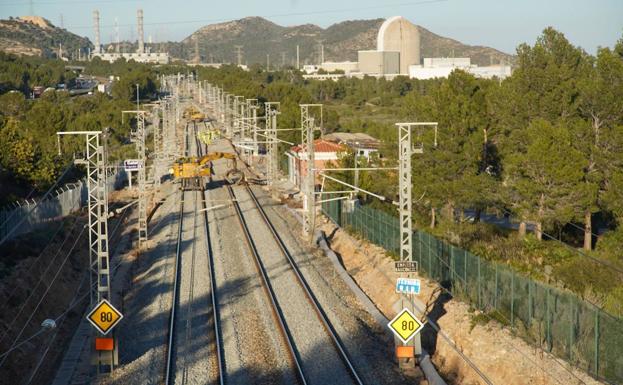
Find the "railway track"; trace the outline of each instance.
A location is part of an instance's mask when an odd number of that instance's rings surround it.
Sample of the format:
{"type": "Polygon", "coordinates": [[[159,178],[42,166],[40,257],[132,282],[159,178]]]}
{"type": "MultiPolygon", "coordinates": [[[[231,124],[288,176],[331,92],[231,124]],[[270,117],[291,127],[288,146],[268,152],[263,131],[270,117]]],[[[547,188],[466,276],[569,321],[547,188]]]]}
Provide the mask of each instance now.
{"type": "MultiPolygon", "coordinates": [[[[294,259],[260,204],[255,195],[249,186],[239,187],[245,192],[253,203],[254,210],[259,214],[266,228],[270,233],[276,247],[287,262],[289,272],[295,276],[294,282],[301,288],[307,302],[316,316],[342,364],[343,368],[354,384],[363,384],[362,380],[346,351],[341,341],[307,282],[301,273],[294,259]]],[[[283,309],[275,292],[264,262],[259,252],[257,242],[266,239],[255,239],[246,217],[240,205],[241,197],[236,194],[231,186],[227,187],[237,217],[244,233],[246,242],[254,257],[257,268],[261,276],[265,291],[269,297],[278,326],[288,347],[293,368],[300,383],[304,384],[313,383],[315,379],[308,374],[305,369],[306,364],[297,348],[296,342],[284,316],[283,309]]]]}
{"type": "MultiPolygon", "coordinates": [[[[172,302],[169,321],[167,351],[165,366],[164,381],[166,385],[178,384],[195,383],[198,378],[190,373],[189,367],[192,363],[190,355],[187,351],[188,347],[196,343],[195,329],[200,329],[207,325],[195,325],[193,320],[202,309],[198,308],[201,304],[196,297],[195,289],[199,282],[209,280],[210,290],[209,313],[212,317],[207,323],[212,325],[212,330],[200,331],[211,346],[213,356],[216,360],[215,383],[224,384],[224,364],[221,345],[219,315],[212,249],[209,232],[205,191],[182,191],[180,203],[177,241],[174,265],[172,302]],[[207,276],[197,276],[198,266],[202,258],[206,258],[205,262],[208,270],[207,276]],[[190,237],[185,237],[184,231],[188,232],[188,222],[192,225],[190,237]],[[199,238],[205,235],[205,248],[201,247],[199,238]],[[183,306],[181,298],[183,293],[186,297],[185,306],[183,306]],[[183,277],[183,270],[187,270],[188,274],[183,277]],[[186,292],[182,292],[183,285],[187,287],[186,292]],[[182,285],[182,279],[190,281],[182,285]],[[209,340],[210,333],[214,338],[209,340]],[[193,221],[187,221],[191,216],[193,221]]],[[[185,153],[190,153],[188,134],[186,139],[187,147],[185,153]]],[[[201,153],[201,146],[197,143],[196,152],[201,153]]],[[[201,381],[208,380],[202,377],[201,381]]]]}

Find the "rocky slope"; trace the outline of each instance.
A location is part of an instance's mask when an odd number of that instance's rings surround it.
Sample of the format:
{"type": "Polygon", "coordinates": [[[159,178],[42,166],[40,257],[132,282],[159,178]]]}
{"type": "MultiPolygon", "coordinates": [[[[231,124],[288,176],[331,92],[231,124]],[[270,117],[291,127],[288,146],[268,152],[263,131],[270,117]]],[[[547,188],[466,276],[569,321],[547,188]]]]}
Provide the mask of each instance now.
{"type": "MultiPolygon", "coordinates": [[[[287,27],[281,26],[260,17],[249,17],[243,19],[204,26],[179,43],[169,43],[169,49],[172,55],[184,59],[192,59],[195,55],[196,43],[203,61],[215,61],[236,62],[236,45],[243,45],[243,63],[266,63],[268,53],[272,65],[293,64],[295,60],[296,45],[300,46],[301,63],[318,62],[320,41],[324,46],[325,61],[357,60],[357,50],[375,49],[378,30],[384,19],[346,21],[335,24],[325,29],[312,24],[287,27]]],[[[465,45],[458,41],[437,35],[420,26],[421,36],[421,52],[423,57],[453,56],[458,57],[471,57],[474,64],[487,65],[503,60],[508,63],[512,61],[512,56],[489,47],[465,45]]]]}
{"type": "Polygon", "coordinates": [[[85,54],[88,48],[93,46],[87,38],[78,36],[64,29],[55,26],[49,21],[41,17],[35,16],[24,16],[26,17],[12,18],[4,20],[0,20],[0,51],[22,55],[34,55],[48,57],[54,57],[58,55],[59,45],[61,43],[66,57],[68,52],[73,53],[80,47],[85,54]]]}

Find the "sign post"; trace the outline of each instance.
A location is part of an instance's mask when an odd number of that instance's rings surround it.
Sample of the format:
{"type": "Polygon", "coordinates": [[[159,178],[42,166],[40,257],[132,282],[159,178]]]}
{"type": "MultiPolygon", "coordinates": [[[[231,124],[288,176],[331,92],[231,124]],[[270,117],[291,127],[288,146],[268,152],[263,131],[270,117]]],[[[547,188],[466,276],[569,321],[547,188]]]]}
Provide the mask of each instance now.
{"type": "Polygon", "coordinates": [[[110,352],[110,362],[111,374],[115,365],[117,364],[117,344],[113,337],[106,337],[114,328],[119,323],[123,317],[122,313],[117,310],[108,300],[104,299],[95,306],[87,316],[87,319],[97,331],[103,335],[103,337],[95,337],[95,349],[97,353],[97,357],[98,373],[99,371],[99,366],[104,361],[102,356],[103,352],[110,352]]]}

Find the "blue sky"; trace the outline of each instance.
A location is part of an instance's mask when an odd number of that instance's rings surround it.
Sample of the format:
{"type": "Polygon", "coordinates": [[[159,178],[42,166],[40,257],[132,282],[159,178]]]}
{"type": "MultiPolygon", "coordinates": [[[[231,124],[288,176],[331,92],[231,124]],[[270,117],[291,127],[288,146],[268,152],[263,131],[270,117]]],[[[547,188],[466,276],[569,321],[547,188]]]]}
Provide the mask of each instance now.
{"type": "MultiPolygon", "coordinates": [[[[623,34],[623,0],[389,0],[385,1],[363,0],[263,0],[230,0],[224,1],[176,0],[33,0],[34,12],[59,25],[62,14],[64,26],[73,32],[92,39],[92,11],[99,8],[102,28],[102,41],[107,42],[113,39],[115,18],[119,19],[121,39],[136,39],[136,8],[143,8],[145,16],[145,30],[146,40],[151,35],[154,41],[171,40],[181,40],[198,28],[206,24],[251,16],[262,16],[282,25],[313,23],[325,27],[336,22],[351,19],[365,19],[401,15],[435,33],[467,43],[490,46],[509,53],[514,53],[516,46],[523,42],[533,43],[544,27],[551,26],[563,32],[574,45],[579,45],[590,53],[595,53],[597,46],[612,46],[623,34]]],[[[0,0],[0,18],[29,14],[29,0],[0,0]]]]}

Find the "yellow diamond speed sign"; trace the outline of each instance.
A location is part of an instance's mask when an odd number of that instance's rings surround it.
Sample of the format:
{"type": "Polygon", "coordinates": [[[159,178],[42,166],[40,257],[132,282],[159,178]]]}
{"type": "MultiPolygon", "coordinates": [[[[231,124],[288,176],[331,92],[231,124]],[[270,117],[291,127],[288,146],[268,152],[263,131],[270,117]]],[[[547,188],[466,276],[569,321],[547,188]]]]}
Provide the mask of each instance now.
{"type": "Polygon", "coordinates": [[[422,322],[418,319],[405,307],[393,320],[389,322],[388,326],[401,341],[406,344],[412,338],[421,331],[425,323],[422,322]]]}
{"type": "Polygon", "coordinates": [[[87,318],[92,325],[100,332],[105,335],[114,328],[117,323],[123,318],[123,315],[116,309],[108,301],[104,299],[87,315],[87,318]]]}

